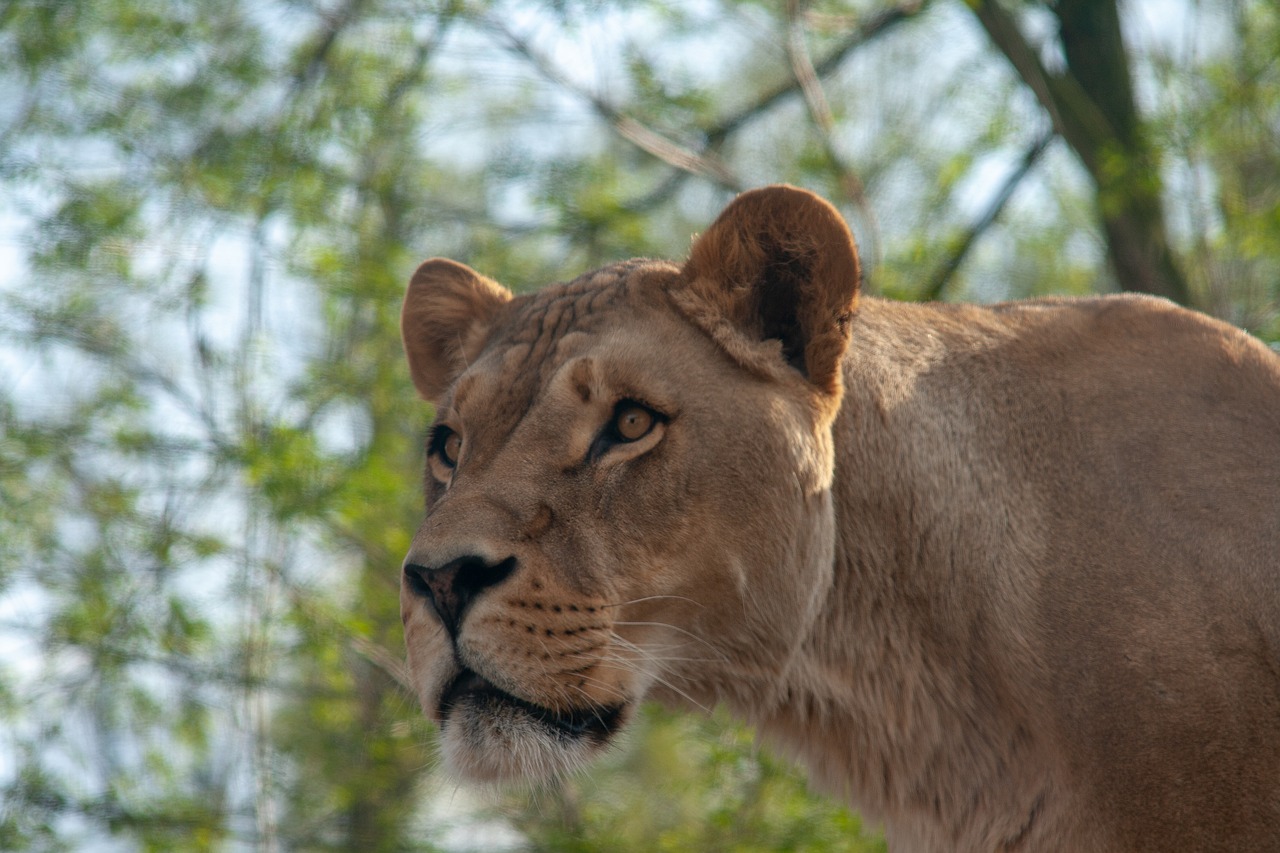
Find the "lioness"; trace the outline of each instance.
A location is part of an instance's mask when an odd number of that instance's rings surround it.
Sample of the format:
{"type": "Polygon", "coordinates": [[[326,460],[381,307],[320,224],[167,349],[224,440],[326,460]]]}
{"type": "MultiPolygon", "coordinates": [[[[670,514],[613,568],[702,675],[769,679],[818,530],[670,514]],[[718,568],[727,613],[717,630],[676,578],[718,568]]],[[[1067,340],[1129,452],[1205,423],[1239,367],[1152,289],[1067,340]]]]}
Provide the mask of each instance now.
{"type": "Polygon", "coordinates": [[[1040,300],[983,307],[903,304],[858,296],[860,269],[851,234],[834,208],[810,193],[781,185],[741,194],[694,244],[685,265],[633,259],[520,298],[457,262],[430,259],[414,273],[403,306],[403,337],[415,386],[437,409],[427,448],[426,514],[402,569],[402,613],[412,676],[425,711],[440,724],[445,761],[461,776],[479,780],[545,778],[572,771],[606,747],[645,698],[701,707],[723,702],[808,767],[814,783],[883,822],[893,850],[963,851],[1280,850],[1280,358],[1240,330],[1157,299],[1138,296],[1040,300]]]}

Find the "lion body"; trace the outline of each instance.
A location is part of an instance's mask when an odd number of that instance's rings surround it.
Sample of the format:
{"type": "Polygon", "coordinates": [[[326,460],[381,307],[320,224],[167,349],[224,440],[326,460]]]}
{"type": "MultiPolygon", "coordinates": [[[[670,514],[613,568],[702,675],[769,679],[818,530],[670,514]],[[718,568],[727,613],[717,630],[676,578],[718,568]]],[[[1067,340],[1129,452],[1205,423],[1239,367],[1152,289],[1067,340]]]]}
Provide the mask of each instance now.
{"type": "Polygon", "coordinates": [[[835,426],[836,569],[833,589],[809,659],[822,662],[804,681],[845,683],[809,689],[815,706],[786,701],[758,724],[804,760],[822,785],[887,818],[890,840],[905,850],[1260,850],[1280,847],[1280,367],[1272,354],[1237,330],[1155,299],[1127,296],[976,307],[909,306],[865,300],[853,325],[842,409],[835,426]],[[967,831],[936,819],[937,814],[972,815],[967,831]]]}
{"type": "Polygon", "coordinates": [[[405,338],[416,385],[439,409],[427,484],[428,513],[406,563],[402,602],[410,664],[425,710],[441,723],[446,759],[460,774],[481,780],[542,777],[570,771],[597,753],[645,697],[693,707],[724,703],[808,767],[814,784],[883,821],[893,850],[1280,850],[1280,358],[1241,331],[1157,299],[1128,296],[971,306],[916,306],[856,297],[857,264],[843,224],[813,196],[778,187],[742,197],[697,243],[687,266],[633,261],[521,298],[449,261],[423,264],[406,299],[405,338]]]}

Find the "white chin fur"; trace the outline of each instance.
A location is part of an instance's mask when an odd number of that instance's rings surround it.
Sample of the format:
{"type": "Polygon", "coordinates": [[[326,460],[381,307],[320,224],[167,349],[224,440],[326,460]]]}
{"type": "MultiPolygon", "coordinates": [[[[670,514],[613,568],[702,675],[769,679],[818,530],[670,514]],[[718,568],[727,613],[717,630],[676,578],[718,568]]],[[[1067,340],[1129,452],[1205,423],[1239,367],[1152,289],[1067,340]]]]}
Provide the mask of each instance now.
{"type": "Polygon", "coordinates": [[[475,782],[540,782],[568,775],[582,768],[602,747],[588,738],[571,738],[550,728],[517,710],[509,709],[479,711],[465,703],[453,710],[443,727],[441,741],[442,755],[447,769],[459,777],[475,782]]]}

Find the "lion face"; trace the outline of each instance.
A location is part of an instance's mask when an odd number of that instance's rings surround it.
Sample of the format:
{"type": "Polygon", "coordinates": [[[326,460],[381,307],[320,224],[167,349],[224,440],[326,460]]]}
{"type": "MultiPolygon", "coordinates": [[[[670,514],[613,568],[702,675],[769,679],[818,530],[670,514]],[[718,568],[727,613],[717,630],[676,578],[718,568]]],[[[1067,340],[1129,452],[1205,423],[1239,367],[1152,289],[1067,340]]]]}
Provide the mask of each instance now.
{"type": "MultiPolygon", "coordinates": [[[[410,670],[424,710],[440,725],[445,760],[458,775],[479,780],[546,778],[571,771],[609,743],[647,695],[704,706],[743,688],[747,671],[782,670],[807,632],[830,580],[833,543],[831,421],[840,393],[804,351],[788,353],[785,337],[770,337],[701,290],[710,275],[664,263],[628,261],[519,299],[463,266],[437,259],[418,269],[406,298],[403,333],[416,385],[438,408],[427,444],[426,515],[404,564],[401,598],[410,670]]],[[[814,338],[810,329],[791,341],[814,338]]]]}

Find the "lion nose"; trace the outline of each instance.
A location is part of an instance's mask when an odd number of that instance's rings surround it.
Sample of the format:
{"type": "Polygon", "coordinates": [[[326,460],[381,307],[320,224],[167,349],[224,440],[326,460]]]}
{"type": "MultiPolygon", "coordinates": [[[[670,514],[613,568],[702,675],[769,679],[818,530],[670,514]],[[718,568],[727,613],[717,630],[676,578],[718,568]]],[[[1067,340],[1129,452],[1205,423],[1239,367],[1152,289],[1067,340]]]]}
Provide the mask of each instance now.
{"type": "Polygon", "coordinates": [[[417,595],[429,601],[451,637],[456,638],[466,610],[480,592],[499,583],[511,574],[516,562],[513,556],[494,564],[478,556],[464,556],[435,569],[410,562],[404,564],[404,573],[408,588],[417,595]]]}

